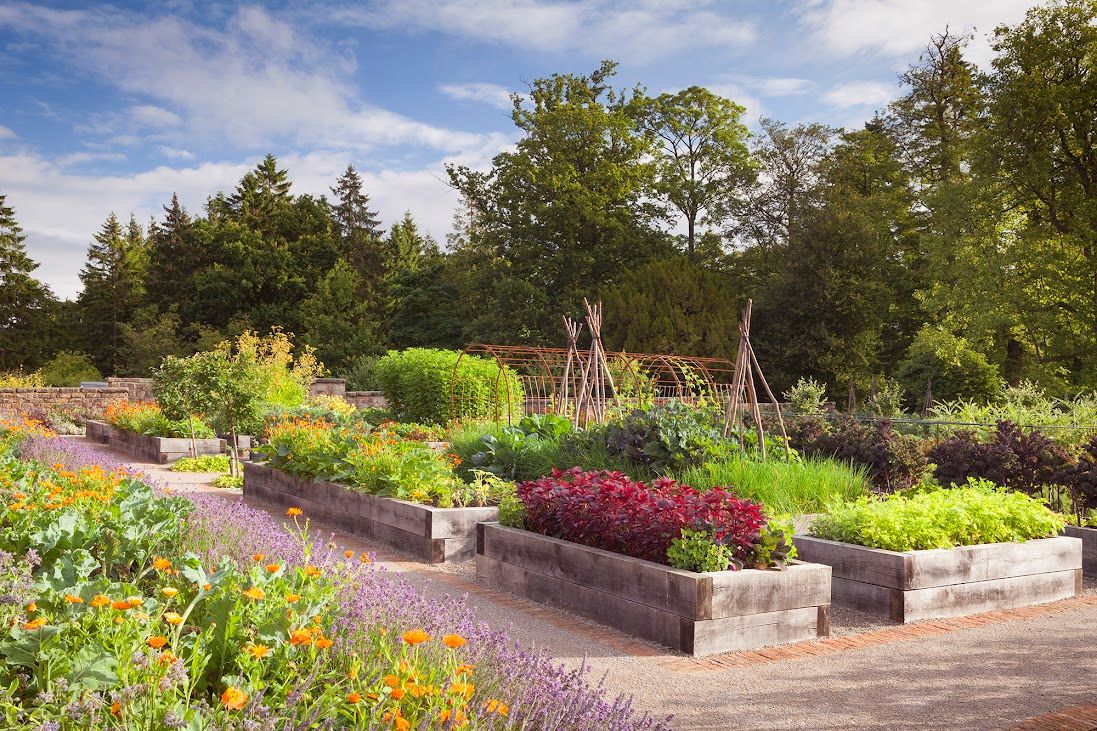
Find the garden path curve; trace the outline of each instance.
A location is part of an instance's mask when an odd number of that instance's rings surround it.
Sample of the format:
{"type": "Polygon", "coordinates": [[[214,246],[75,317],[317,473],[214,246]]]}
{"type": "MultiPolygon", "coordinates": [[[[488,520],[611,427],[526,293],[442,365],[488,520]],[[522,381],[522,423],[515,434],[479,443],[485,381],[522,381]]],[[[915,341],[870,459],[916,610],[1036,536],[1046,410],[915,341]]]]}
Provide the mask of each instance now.
{"type": "MultiPolygon", "coordinates": [[[[880,624],[857,631],[864,618],[852,617],[847,624],[838,611],[835,637],[820,641],[696,660],[677,655],[584,620],[476,584],[471,564],[433,568],[357,538],[335,533],[334,540],[351,550],[376,552],[379,563],[432,594],[465,594],[480,618],[528,645],[544,647],[569,667],[586,661],[612,692],[634,695],[636,706],[661,716],[674,715],[674,728],[685,730],[772,729],[1003,729],[1022,723],[1024,728],[1057,728],[1066,731],[1089,728],[1089,714],[1063,713],[1064,708],[1097,706],[1097,583],[1087,579],[1085,597],[1038,607],[900,627],[880,624]],[[1056,716],[1055,725],[1031,725],[1034,718],[1055,714],[1082,719],[1073,726],[1056,716]]],[[[214,491],[229,499],[239,499],[239,490],[218,490],[207,485],[213,475],[174,473],[159,465],[140,463],[103,445],[88,443],[179,491],[214,491]]]]}

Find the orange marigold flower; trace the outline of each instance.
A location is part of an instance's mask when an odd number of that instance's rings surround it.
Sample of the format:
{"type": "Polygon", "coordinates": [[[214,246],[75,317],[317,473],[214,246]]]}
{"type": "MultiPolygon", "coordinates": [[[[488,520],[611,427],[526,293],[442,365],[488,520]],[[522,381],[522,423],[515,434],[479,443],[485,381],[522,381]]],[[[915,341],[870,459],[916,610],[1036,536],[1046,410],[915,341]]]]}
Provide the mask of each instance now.
{"type": "Polygon", "coordinates": [[[285,596],[285,601],[288,603],[294,603],[301,599],[301,595],[293,593],[287,593],[285,596]]]}
{"type": "Polygon", "coordinates": [[[110,710],[112,715],[119,718],[121,717],[121,705],[119,701],[114,701],[111,705],[110,710]]]}
{"type": "Polygon", "coordinates": [[[413,646],[431,640],[431,636],[423,630],[418,628],[405,632],[402,636],[403,641],[407,644],[413,646]]]}
{"type": "Polygon", "coordinates": [[[356,704],[360,702],[362,698],[361,694],[357,692],[352,692],[347,694],[346,698],[346,702],[350,704],[356,704]]]}
{"type": "Polygon", "coordinates": [[[115,601],[111,603],[111,607],[116,610],[123,611],[127,611],[132,608],[128,600],[123,600],[121,601],[115,601]]]}
{"type": "Polygon", "coordinates": [[[449,692],[463,696],[466,700],[471,699],[475,689],[473,685],[465,682],[453,682],[449,688],[449,692]]]}
{"type": "Polygon", "coordinates": [[[456,727],[463,724],[465,720],[465,715],[461,710],[457,710],[455,713],[449,709],[445,709],[440,714],[439,719],[442,724],[446,724],[453,717],[453,726],[456,727]]]}
{"type": "Polygon", "coordinates": [[[281,567],[281,565],[276,563],[270,563],[265,566],[266,571],[269,573],[274,573],[278,571],[281,567]]]}
{"type": "Polygon", "coordinates": [[[257,587],[250,587],[242,592],[244,596],[255,601],[259,601],[265,597],[265,594],[263,590],[257,587]]]}
{"type": "Polygon", "coordinates": [[[475,665],[469,664],[461,664],[456,668],[455,673],[458,675],[462,675],[471,674],[475,667],[475,665]]]}
{"type": "Polygon", "coordinates": [[[312,577],[316,577],[321,575],[321,570],[315,566],[311,565],[305,566],[305,572],[307,576],[312,577]]]}
{"type": "Polygon", "coordinates": [[[212,587],[213,586],[209,583],[205,583],[201,586],[203,590],[209,592],[212,587]]]}
{"type": "Polygon", "coordinates": [[[102,607],[110,603],[110,599],[106,596],[101,594],[97,594],[91,601],[89,605],[95,608],[102,607]]]}
{"type": "Polygon", "coordinates": [[[484,705],[489,714],[496,713],[501,716],[507,716],[509,713],[509,707],[504,703],[496,699],[491,699],[484,705]]]}
{"type": "Polygon", "coordinates": [[[264,560],[266,555],[261,553],[257,553],[252,556],[252,557],[255,562],[260,562],[264,560]]]}
{"type": "Polygon", "coordinates": [[[166,651],[159,656],[158,661],[161,664],[168,665],[172,665],[179,659],[172,651],[166,651]]]}
{"type": "Polygon", "coordinates": [[[159,649],[166,645],[168,642],[167,638],[157,635],[148,637],[146,641],[148,645],[154,649],[159,649]]]}
{"type": "Polygon", "coordinates": [[[160,590],[162,594],[169,598],[174,598],[178,593],[178,589],[173,587],[164,587],[160,590]]]}
{"type": "Polygon", "coordinates": [[[81,597],[71,594],[66,594],[64,598],[65,601],[70,604],[80,604],[85,602],[81,597]]]}
{"type": "Polygon", "coordinates": [[[48,623],[44,617],[40,617],[36,619],[23,624],[22,627],[23,630],[38,630],[48,623]]]}
{"type": "Polygon", "coordinates": [[[345,550],[344,553],[345,558],[352,558],[354,555],[354,551],[350,550],[345,550]]]}
{"type": "Polygon", "coordinates": [[[163,616],[164,621],[168,623],[173,625],[177,625],[181,624],[183,620],[182,616],[175,612],[166,612],[163,616]]]}
{"type": "Polygon", "coordinates": [[[269,646],[262,644],[254,644],[248,646],[246,649],[246,653],[258,659],[260,659],[268,656],[273,652],[269,646]]]}
{"type": "Polygon", "coordinates": [[[326,649],[332,646],[334,642],[330,639],[322,636],[316,640],[316,646],[320,649],[326,649]]]}
{"type": "Polygon", "coordinates": [[[400,688],[396,688],[391,691],[390,696],[395,700],[400,700],[406,695],[406,691],[400,688]]]}
{"type": "Polygon", "coordinates": [[[360,562],[365,563],[371,563],[372,560],[367,553],[364,552],[360,554],[360,562]]]}
{"type": "Polygon", "coordinates": [[[36,602],[31,602],[25,606],[27,613],[32,613],[37,611],[37,607],[36,602]]]}
{"type": "Polygon", "coordinates": [[[126,600],[130,607],[131,608],[136,608],[142,606],[145,598],[135,596],[134,597],[130,597],[126,600]]]}
{"type": "Polygon", "coordinates": [[[239,710],[244,707],[248,699],[248,695],[238,688],[229,686],[222,694],[220,700],[222,705],[229,710],[239,710]]]}
{"type": "Polygon", "coordinates": [[[291,517],[303,515],[303,511],[297,507],[291,507],[286,510],[286,515],[291,517]]]}
{"type": "Polygon", "coordinates": [[[460,635],[452,634],[443,635],[442,641],[446,646],[452,649],[457,649],[467,644],[467,640],[460,635]]]}
{"type": "Polygon", "coordinates": [[[171,568],[171,562],[164,558],[157,557],[154,560],[152,565],[154,569],[159,571],[163,571],[171,568]]]}
{"type": "Polygon", "coordinates": [[[385,676],[383,680],[383,684],[391,688],[395,688],[399,686],[400,682],[398,676],[389,674],[385,676]]]}
{"type": "Polygon", "coordinates": [[[311,644],[313,640],[313,635],[312,630],[306,628],[302,629],[294,630],[290,632],[290,643],[293,645],[302,645],[311,644]]]}

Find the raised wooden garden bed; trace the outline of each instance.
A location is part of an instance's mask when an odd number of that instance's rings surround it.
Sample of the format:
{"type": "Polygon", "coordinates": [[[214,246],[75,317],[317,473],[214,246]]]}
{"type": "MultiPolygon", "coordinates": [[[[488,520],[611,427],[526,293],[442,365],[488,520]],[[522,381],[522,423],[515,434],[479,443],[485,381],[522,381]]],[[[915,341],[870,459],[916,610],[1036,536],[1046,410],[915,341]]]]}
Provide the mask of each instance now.
{"type": "Polygon", "coordinates": [[[884,614],[901,623],[971,614],[1049,602],[1077,596],[1081,591],[1082,545],[1078,538],[1058,537],[1015,543],[1002,543],[966,546],[949,549],[896,552],[821,539],[798,534],[794,539],[799,558],[831,566],[833,570],[832,594],[835,602],[848,604],[865,611],[884,614]]]}
{"type": "Polygon", "coordinates": [[[494,523],[479,524],[476,561],[477,578],[488,585],[540,603],[558,607],[693,656],[700,656],[811,639],[829,634],[830,570],[827,566],[796,562],[782,571],[743,570],[706,573],[691,572],[494,523]]]}
{"type": "MultiPolygon", "coordinates": [[[[140,434],[116,428],[105,422],[88,420],[85,425],[87,439],[108,444],[115,448],[129,453],[140,459],[154,463],[169,463],[184,457],[192,456],[192,441],[188,438],[171,438],[140,434]]],[[[217,455],[223,451],[223,441],[217,438],[195,439],[193,445],[196,455],[217,455]]]]}
{"type": "Polygon", "coordinates": [[[1082,543],[1082,563],[1083,573],[1088,576],[1097,576],[1097,528],[1067,526],[1064,531],[1065,535],[1081,539],[1082,543]]]}
{"type": "Polygon", "coordinates": [[[244,495],[288,507],[300,507],[307,516],[329,521],[349,533],[372,539],[410,554],[428,563],[445,563],[472,560],[476,550],[476,525],[481,521],[498,520],[498,507],[439,508],[355,491],[339,484],[293,476],[262,464],[244,463],[244,495]]]}

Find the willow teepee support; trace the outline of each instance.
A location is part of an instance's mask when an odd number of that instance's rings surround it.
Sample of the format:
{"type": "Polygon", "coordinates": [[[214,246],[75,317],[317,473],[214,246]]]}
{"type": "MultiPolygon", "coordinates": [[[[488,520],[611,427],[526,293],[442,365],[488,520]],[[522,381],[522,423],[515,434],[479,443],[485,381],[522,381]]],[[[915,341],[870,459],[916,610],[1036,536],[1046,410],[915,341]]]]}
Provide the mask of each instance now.
{"type": "Polygon", "coordinates": [[[748,299],[739,327],[740,337],[736,356],[730,395],[725,415],[724,434],[725,438],[729,436],[733,427],[737,428],[741,445],[742,435],[739,418],[740,407],[744,406],[749,417],[753,420],[758,439],[759,449],[764,459],[766,450],[764,427],[763,427],[755,379],[757,377],[776,412],[787,458],[791,458],[791,452],[780,406],[765,378],[750,340],[750,326],[752,310],[752,300],[748,299]]]}
{"type": "Polygon", "coordinates": [[[592,338],[585,365],[577,400],[575,421],[577,425],[585,409],[589,409],[594,421],[599,422],[604,421],[607,411],[608,394],[612,394],[615,405],[620,404],[613,379],[609,370],[608,361],[601,337],[602,317],[602,302],[592,306],[585,297],[584,304],[587,313],[586,322],[592,338]]]}
{"type": "MultiPolygon", "coordinates": [[[[559,403],[557,407],[558,413],[563,416],[567,416],[570,407],[572,370],[573,364],[577,370],[583,366],[578,350],[578,339],[583,327],[582,323],[564,315],[563,320],[565,325],[567,348],[567,354],[561,381],[559,403]]],[[[575,391],[576,407],[572,414],[573,422],[578,426],[578,407],[579,391],[575,391]]]]}

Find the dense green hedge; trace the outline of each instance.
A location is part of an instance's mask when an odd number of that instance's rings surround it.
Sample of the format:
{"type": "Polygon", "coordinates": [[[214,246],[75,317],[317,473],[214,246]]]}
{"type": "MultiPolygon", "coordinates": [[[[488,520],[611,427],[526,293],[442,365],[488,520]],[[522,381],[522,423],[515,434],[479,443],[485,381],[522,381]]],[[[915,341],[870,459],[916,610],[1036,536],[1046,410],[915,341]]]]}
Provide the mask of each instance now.
{"type": "Polygon", "coordinates": [[[401,421],[444,424],[454,419],[507,419],[509,386],[509,406],[513,420],[522,417],[524,396],[520,380],[511,370],[500,368],[495,361],[470,355],[461,356],[460,351],[418,348],[411,348],[403,351],[390,351],[378,361],[375,367],[375,376],[393,414],[401,421]],[[460,357],[460,367],[454,371],[460,357]]]}

